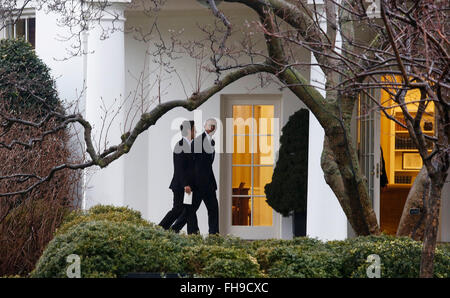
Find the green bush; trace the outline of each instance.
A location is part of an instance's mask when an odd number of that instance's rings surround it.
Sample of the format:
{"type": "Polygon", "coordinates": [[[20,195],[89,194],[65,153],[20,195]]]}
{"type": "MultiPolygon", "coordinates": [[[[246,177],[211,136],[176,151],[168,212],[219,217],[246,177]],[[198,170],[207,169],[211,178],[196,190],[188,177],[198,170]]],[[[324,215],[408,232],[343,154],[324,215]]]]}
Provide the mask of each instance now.
{"type": "MultiPolygon", "coordinates": [[[[252,242],[251,248],[254,252],[254,254],[264,273],[271,277],[319,277],[318,271],[314,272],[310,271],[305,271],[309,268],[304,268],[300,266],[296,266],[295,263],[298,262],[304,263],[306,261],[301,259],[303,254],[317,254],[315,258],[320,257],[317,253],[325,250],[325,246],[323,242],[313,238],[302,237],[298,237],[291,240],[272,239],[266,240],[260,240],[252,242]]],[[[311,263],[306,266],[312,265],[311,263]]]]}
{"type": "Polygon", "coordinates": [[[267,202],[272,208],[285,216],[287,216],[293,212],[306,212],[307,198],[308,164],[308,145],[309,123],[309,111],[306,109],[301,109],[289,117],[289,120],[282,130],[282,134],[280,141],[279,157],[274,170],[271,183],[265,185],[265,193],[267,197],[267,202]]]}
{"type": "Polygon", "coordinates": [[[68,255],[75,254],[81,257],[81,277],[98,277],[109,276],[120,277],[130,272],[183,272],[184,268],[180,253],[185,242],[181,241],[181,237],[172,233],[171,237],[160,238],[160,235],[169,233],[162,233],[160,228],[149,226],[140,226],[127,222],[102,221],[83,222],[69,229],[66,233],[57,235],[50,243],[37,264],[36,269],[32,272],[31,277],[66,277],[66,271],[69,264],[65,261],[68,255]]]}
{"type": "Polygon", "coordinates": [[[66,277],[66,270],[69,265],[66,261],[67,255],[76,254],[81,257],[81,271],[82,277],[119,277],[131,272],[154,272],[163,273],[168,272],[185,273],[185,266],[181,260],[181,252],[183,248],[197,245],[202,238],[198,235],[188,236],[166,231],[142,218],[140,212],[125,207],[121,207],[97,205],[86,211],[75,211],[68,215],[53,239],[44,252],[31,276],[36,277],[66,277]]]}
{"type": "Polygon", "coordinates": [[[11,110],[19,111],[40,108],[44,107],[43,103],[37,98],[33,94],[40,96],[51,109],[55,108],[59,103],[56,89],[54,88],[55,83],[50,74],[50,69],[39,59],[29,43],[22,39],[4,39],[0,41],[0,81],[1,99],[6,103],[10,105],[11,110]]]}
{"type": "Polygon", "coordinates": [[[295,245],[290,246],[283,246],[271,248],[261,248],[256,251],[257,258],[263,269],[269,277],[280,278],[290,278],[294,277],[299,278],[318,278],[341,277],[339,269],[340,271],[341,262],[332,252],[325,250],[305,249],[305,247],[295,245]]]}
{"type": "Polygon", "coordinates": [[[224,236],[216,234],[211,234],[213,235],[207,235],[204,239],[200,236],[199,240],[199,244],[201,244],[213,246],[218,246],[228,248],[237,248],[248,249],[252,246],[250,241],[246,241],[238,237],[233,236],[229,235],[224,236]]]}
{"type": "Polygon", "coordinates": [[[443,251],[450,255],[450,243],[439,243],[437,246],[443,251]]]}
{"type": "Polygon", "coordinates": [[[204,277],[227,278],[252,278],[263,277],[263,275],[259,269],[259,265],[256,259],[248,253],[245,249],[219,246],[200,245],[185,249],[183,254],[187,272],[194,276],[204,277]]]}
{"type": "Polygon", "coordinates": [[[57,228],[56,234],[62,234],[66,233],[69,229],[84,222],[107,220],[107,221],[120,222],[125,222],[132,223],[138,225],[148,226],[152,225],[146,220],[142,219],[140,211],[133,210],[126,207],[118,207],[110,205],[97,205],[92,207],[86,211],[78,210],[71,213],[67,216],[62,224],[58,230],[57,228]]]}
{"type": "MultiPolygon", "coordinates": [[[[96,206],[85,212],[74,212],[67,217],[64,224],[50,243],[32,273],[31,277],[65,277],[67,266],[66,257],[72,253],[81,256],[81,277],[120,277],[131,272],[178,273],[189,276],[198,277],[242,278],[267,277],[283,278],[288,277],[313,278],[344,277],[366,277],[366,270],[370,264],[366,263],[367,257],[372,254],[378,254],[381,259],[381,277],[418,277],[421,247],[421,243],[407,238],[398,238],[391,236],[379,236],[359,237],[342,241],[323,242],[316,239],[301,237],[290,240],[272,239],[268,240],[246,241],[236,237],[214,235],[208,236],[177,234],[163,229],[142,219],[140,213],[123,207],[103,206],[96,206]]],[[[436,249],[435,270],[435,277],[449,277],[450,253],[441,245],[436,249]]]]}
{"type": "Polygon", "coordinates": [[[275,239],[260,240],[252,241],[250,245],[251,249],[256,250],[262,247],[267,247],[271,248],[276,247],[293,246],[294,245],[309,249],[315,249],[324,247],[324,243],[319,240],[314,238],[302,237],[296,237],[291,240],[275,239]]]}
{"type": "MultiPolygon", "coordinates": [[[[369,265],[366,258],[373,253],[379,255],[381,263],[381,277],[390,278],[415,278],[419,276],[420,268],[420,259],[422,247],[422,243],[411,239],[407,237],[398,237],[386,236],[375,236],[359,237],[342,241],[338,241],[328,242],[327,245],[335,254],[338,258],[342,259],[342,276],[360,278],[367,277],[366,271],[369,265]]],[[[450,277],[450,255],[437,247],[435,256],[434,277],[450,277]]]]}
{"type": "MultiPolygon", "coordinates": [[[[39,59],[29,43],[21,39],[2,39],[0,43],[0,115],[0,140],[2,144],[12,144],[16,142],[24,144],[31,142],[30,146],[16,145],[11,148],[0,146],[0,154],[1,176],[6,177],[21,173],[28,173],[45,178],[57,165],[72,163],[75,157],[69,131],[65,129],[57,129],[61,124],[61,118],[54,116],[44,119],[48,112],[57,108],[58,112],[64,113],[62,104],[58,99],[55,83],[50,74],[50,69],[39,59]],[[41,123],[38,127],[8,121],[7,118],[16,118],[29,123],[41,123]]],[[[80,182],[81,172],[65,169],[52,174],[52,180],[36,186],[33,190],[23,195],[10,196],[0,199],[0,275],[26,275],[32,270],[48,243],[53,237],[55,230],[61,223],[65,214],[74,208],[79,203],[76,185],[80,182]]],[[[35,179],[2,179],[0,183],[0,193],[16,193],[28,188],[35,183],[35,179]]]]}

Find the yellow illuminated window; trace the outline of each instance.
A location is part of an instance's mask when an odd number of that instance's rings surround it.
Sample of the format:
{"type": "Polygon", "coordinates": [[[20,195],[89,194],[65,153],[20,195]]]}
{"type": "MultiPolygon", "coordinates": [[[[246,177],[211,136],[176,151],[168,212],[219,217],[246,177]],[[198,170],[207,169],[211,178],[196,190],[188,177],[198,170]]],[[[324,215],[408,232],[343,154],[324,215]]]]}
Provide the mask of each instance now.
{"type": "Polygon", "coordinates": [[[266,201],[264,190],[265,185],[271,182],[274,164],[274,133],[273,129],[274,113],[274,105],[233,105],[233,132],[232,175],[232,225],[247,226],[272,226],[273,222],[273,211],[266,201]]]}

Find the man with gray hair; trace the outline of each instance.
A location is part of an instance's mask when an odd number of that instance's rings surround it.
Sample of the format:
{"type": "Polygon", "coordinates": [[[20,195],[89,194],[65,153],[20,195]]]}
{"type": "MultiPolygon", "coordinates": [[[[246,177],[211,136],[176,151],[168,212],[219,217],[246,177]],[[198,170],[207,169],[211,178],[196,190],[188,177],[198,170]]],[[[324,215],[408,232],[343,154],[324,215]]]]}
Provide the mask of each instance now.
{"type": "Polygon", "coordinates": [[[193,140],[194,158],[194,180],[195,190],[193,193],[192,205],[188,206],[186,216],[181,216],[172,227],[175,231],[179,231],[187,221],[187,228],[188,234],[198,233],[199,231],[196,213],[202,201],[204,202],[207,209],[208,214],[209,234],[215,234],[219,233],[219,218],[218,201],[216,195],[217,185],[212,167],[215,155],[215,142],[212,138],[217,128],[217,123],[215,119],[208,119],[205,123],[205,131],[198,137],[193,140]]]}

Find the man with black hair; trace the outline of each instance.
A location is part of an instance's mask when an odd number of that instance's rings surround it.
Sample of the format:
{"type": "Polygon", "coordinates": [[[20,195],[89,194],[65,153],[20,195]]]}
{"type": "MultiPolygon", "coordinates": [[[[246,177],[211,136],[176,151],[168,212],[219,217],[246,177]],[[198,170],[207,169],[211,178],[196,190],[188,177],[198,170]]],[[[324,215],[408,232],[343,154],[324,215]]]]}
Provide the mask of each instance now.
{"type": "Polygon", "coordinates": [[[166,215],[159,224],[159,225],[165,229],[169,229],[176,220],[178,218],[185,212],[185,206],[183,203],[185,193],[189,194],[193,191],[194,175],[193,156],[191,148],[192,141],[195,137],[196,132],[195,130],[194,121],[183,121],[180,127],[182,138],[174,147],[173,154],[174,174],[169,188],[173,191],[173,207],[166,215]]]}

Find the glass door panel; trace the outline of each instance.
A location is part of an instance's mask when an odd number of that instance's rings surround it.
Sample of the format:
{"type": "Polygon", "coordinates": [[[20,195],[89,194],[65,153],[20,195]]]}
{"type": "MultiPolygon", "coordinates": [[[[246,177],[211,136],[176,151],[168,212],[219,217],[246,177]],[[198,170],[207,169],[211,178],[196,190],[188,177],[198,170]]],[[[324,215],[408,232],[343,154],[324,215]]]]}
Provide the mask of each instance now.
{"type": "Polygon", "coordinates": [[[233,105],[232,109],[233,123],[234,124],[233,133],[232,173],[232,226],[273,226],[273,210],[266,202],[264,190],[265,185],[271,182],[274,164],[273,126],[274,112],[274,105],[233,105]]]}
{"type": "Polygon", "coordinates": [[[241,105],[237,106],[233,106],[233,117],[234,131],[234,135],[249,135],[252,133],[253,127],[253,122],[252,113],[253,107],[250,105],[241,105]]]}
{"type": "Polygon", "coordinates": [[[232,225],[245,226],[250,226],[251,224],[251,204],[250,206],[251,201],[250,196],[245,196],[247,197],[232,197],[232,225]]]}
{"type": "Polygon", "coordinates": [[[248,135],[247,136],[243,135],[245,136],[233,136],[233,141],[234,145],[233,149],[232,162],[233,165],[251,165],[252,161],[251,160],[252,158],[250,148],[253,147],[251,143],[252,139],[252,137],[248,135]]]}
{"type": "MultiPolygon", "coordinates": [[[[232,184],[233,190],[232,194],[234,195],[238,195],[238,194],[234,192],[238,190],[236,189],[245,188],[243,187],[248,188],[250,189],[252,184],[251,179],[251,175],[252,175],[250,166],[233,166],[232,169],[232,184]]],[[[246,194],[250,194],[252,193],[248,193],[246,194]]]]}
{"type": "Polygon", "coordinates": [[[265,196],[264,188],[266,184],[270,183],[272,178],[273,172],[273,167],[271,166],[254,166],[253,169],[253,195],[265,196]]]}
{"type": "Polygon", "coordinates": [[[261,136],[257,135],[254,139],[255,140],[254,145],[254,164],[261,165],[273,165],[274,163],[274,149],[273,136],[261,136]]]}
{"type": "Polygon", "coordinates": [[[273,130],[274,110],[274,106],[272,105],[255,105],[254,108],[254,116],[256,125],[256,129],[255,134],[260,135],[273,135],[273,130]]]}
{"type": "Polygon", "coordinates": [[[273,222],[273,212],[271,207],[267,204],[266,199],[265,197],[253,197],[253,211],[254,209],[252,221],[253,219],[253,226],[272,226],[273,222]]]}

